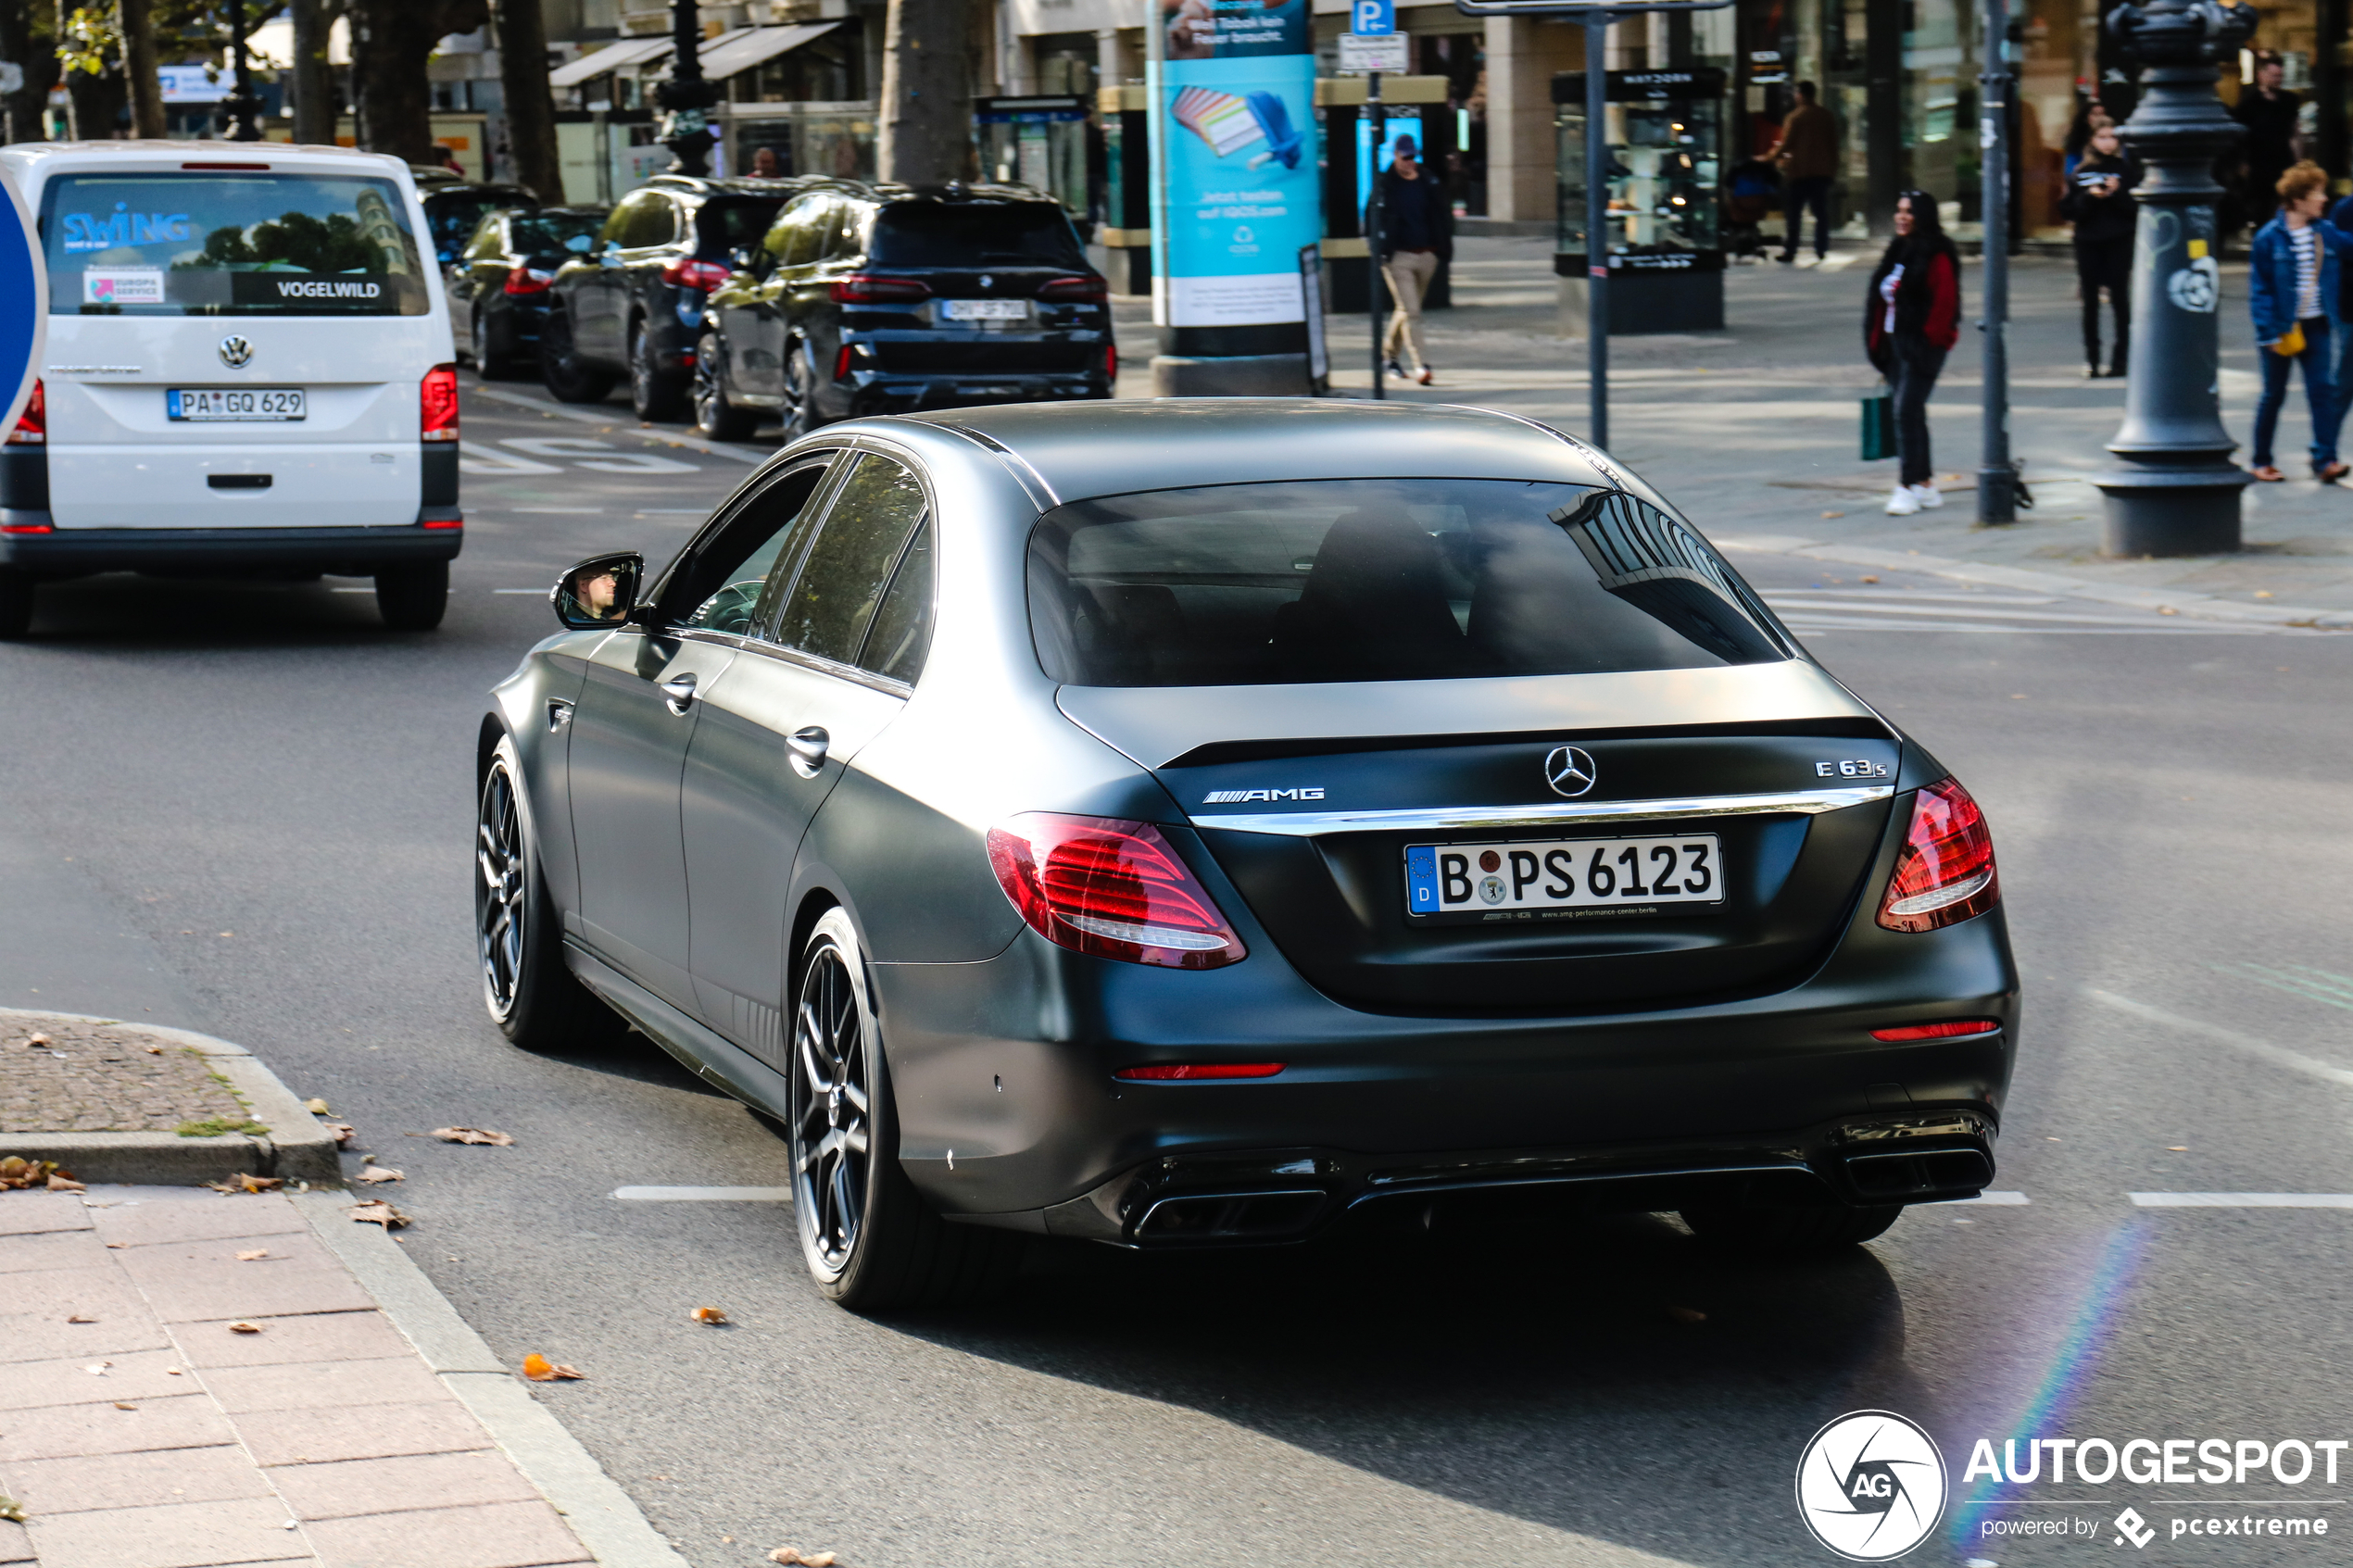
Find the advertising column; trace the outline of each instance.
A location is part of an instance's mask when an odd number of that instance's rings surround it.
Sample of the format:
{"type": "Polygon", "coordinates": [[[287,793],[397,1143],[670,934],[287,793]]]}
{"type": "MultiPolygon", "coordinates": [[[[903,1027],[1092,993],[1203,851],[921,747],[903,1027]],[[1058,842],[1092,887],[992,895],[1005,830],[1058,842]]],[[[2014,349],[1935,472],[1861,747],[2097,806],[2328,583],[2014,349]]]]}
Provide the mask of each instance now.
{"type": "Polygon", "coordinates": [[[1314,106],[1315,67],[1307,0],[1151,0],[1154,36],[1150,40],[1153,189],[1154,313],[1162,352],[1151,361],[1157,395],[1290,395],[1312,391],[1301,253],[1322,234],[1321,178],[1314,106]]]}

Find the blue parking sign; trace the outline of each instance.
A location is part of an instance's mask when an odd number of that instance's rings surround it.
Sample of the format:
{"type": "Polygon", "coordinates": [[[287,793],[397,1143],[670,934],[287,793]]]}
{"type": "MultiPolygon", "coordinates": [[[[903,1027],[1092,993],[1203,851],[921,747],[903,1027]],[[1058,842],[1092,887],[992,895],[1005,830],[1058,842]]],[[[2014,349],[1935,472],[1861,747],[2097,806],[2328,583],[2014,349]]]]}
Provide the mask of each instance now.
{"type": "Polygon", "coordinates": [[[32,215],[17,185],[5,168],[0,168],[0,189],[5,189],[6,201],[0,204],[0,394],[7,396],[4,414],[0,414],[0,432],[13,429],[38,378],[44,343],[48,299],[44,258],[32,215]]]}
{"type": "Polygon", "coordinates": [[[1350,0],[1351,31],[1357,34],[1385,34],[1394,32],[1394,0],[1350,0]]]}

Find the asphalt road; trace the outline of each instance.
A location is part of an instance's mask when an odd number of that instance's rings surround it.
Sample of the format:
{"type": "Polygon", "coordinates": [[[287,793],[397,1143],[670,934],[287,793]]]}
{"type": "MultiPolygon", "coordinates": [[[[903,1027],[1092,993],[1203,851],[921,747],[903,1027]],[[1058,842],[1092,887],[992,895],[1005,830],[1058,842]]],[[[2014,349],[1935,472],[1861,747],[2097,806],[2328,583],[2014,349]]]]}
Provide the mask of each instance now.
{"type": "MultiPolygon", "coordinates": [[[[2313,633],[2241,634],[2009,602],[1922,578],[1868,583],[1774,557],[1741,560],[1841,673],[1936,750],[1988,809],[2029,997],[1997,1185],[2027,1201],[1915,1210],[1879,1243],[1820,1267],[1742,1267],[1708,1261],[1664,1219],[1439,1226],[1426,1236],[1214,1261],[1041,1248],[1012,1296],[986,1311],[862,1321],[822,1304],[805,1285],[781,1206],[616,1201],[618,1185],[779,1185],[784,1147],[766,1126],[648,1049],[585,1060],[519,1054],[484,1019],[469,927],[472,740],[485,692],[551,624],[543,593],[562,565],[600,549],[672,547],[756,459],[672,445],[614,407],[585,420],[484,397],[469,383],[468,543],[439,633],[388,633],[358,583],[247,587],[104,579],[48,591],[34,638],[0,647],[0,1003],[151,1018],[236,1038],[359,1125],[360,1149],[405,1171],[409,1250],[509,1362],[536,1349],[589,1375],[539,1393],[699,1568],[753,1563],[777,1543],[837,1549],[855,1568],[959,1565],[1770,1563],[1832,1560],[1799,1530],[1790,1482],[1802,1445],[1830,1417],[1878,1406],[1921,1420],[1957,1470],[1977,1437],[2344,1437],[2348,1372],[2346,1209],[2139,1207],[2131,1193],[2353,1194],[2344,782],[2353,764],[2342,708],[2353,640],[2313,633]],[[453,1122],[510,1132],[511,1148],[449,1147],[413,1135],[453,1122]],[[725,1330],[688,1323],[701,1304],[733,1314],[725,1330]]],[[[2339,1483],[2024,1487],[2034,1507],[1960,1506],[1916,1562],[2055,1562],[2108,1542],[2114,1514],[2319,1513],[2353,1531],[2353,1462],[2339,1483]],[[2096,1518],[2097,1538],[1981,1541],[1982,1519],[2096,1518]]],[[[2341,1542],[2236,1539],[2163,1545],[2166,1561],[2342,1562],[2341,1542]]]]}

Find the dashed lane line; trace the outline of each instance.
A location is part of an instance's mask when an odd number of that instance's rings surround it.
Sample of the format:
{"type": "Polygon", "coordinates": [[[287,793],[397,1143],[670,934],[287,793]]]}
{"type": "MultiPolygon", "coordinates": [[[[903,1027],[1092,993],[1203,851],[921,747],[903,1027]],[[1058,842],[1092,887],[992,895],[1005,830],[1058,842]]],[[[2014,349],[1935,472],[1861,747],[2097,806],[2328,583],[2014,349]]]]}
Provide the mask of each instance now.
{"type": "Polygon", "coordinates": [[[2128,1195],[2135,1206],[2148,1208],[2301,1209],[2353,1209],[2353,1194],[2233,1193],[2151,1193],[2134,1192],[2128,1195]]]}
{"type": "Polygon", "coordinates": [[[629,1201],[672,1202],[686,1201],[790,1203],[792,1196],[790,1187],[768,1186],[663,1186],[630,1185],[616,1188],[610,1196],[615,1199],[629,1201]]]}
{"type": "Polygon", "coordinates": [[[2082,994],[2101,1004],[2154,1023],[2224,1044],[2247,1054],[2321,1081],[2346,1087],[2353,1087],[2353,1072],[2236,1030],[2172,1013],[2098,988],[2085,987],[2082,994]]]}
{"type": "Polygon", "coordinates": [[[465,395],[490,399],[582,422],[612,428],[612,433],[668,444],[758,467],[766,462],[774,451],[750,451],[713,442],[685,432],[638,430],[629,423],[627,416],[613,410],[596,411],[565,406],[499,388],[473,384],[466,389],[465,395]]]}

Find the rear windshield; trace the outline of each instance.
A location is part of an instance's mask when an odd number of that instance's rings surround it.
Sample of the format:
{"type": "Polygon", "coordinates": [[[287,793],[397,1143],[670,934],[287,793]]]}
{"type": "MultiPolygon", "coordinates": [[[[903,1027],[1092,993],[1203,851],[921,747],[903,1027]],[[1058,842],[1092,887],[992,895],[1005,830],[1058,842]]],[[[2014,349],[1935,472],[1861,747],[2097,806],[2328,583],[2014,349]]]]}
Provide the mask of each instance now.
{"type": "Polygon", "coordinates": [[[1052,203],[947,205],[914,201],[886,204],[875,216],[868,257],[875,264],[910,268],[1012,267],[1029,266],[1080,270],[1088,266],[1063,208],[1052,203]]]}
{"type": "Polygon", "coordinates": [[[1776,661],[1791,656],[1748,587],[1692,529],[1625,493],[1568,484],[1458,479],[1286,482],[1155,492],[1069,504],[1045,515],[1033,533],[1026,570],[1035,647],[1049,677],[1077,685],[1139,687],[1405,680],[1682,669],[1776,661]]]}
{"type": "Polygon", "coordinates": [[[522,205],[513,194],[461,186],[455,190],[428,194],[422,198],[428,227],[437,249],[446,258],[469,243],[484,215],[500,207],[522,205]]]}
{"type": "Polygon", "coordinates": [[[697,220],[699,254],[707,256],[725,256],[738,249],[749,249],[759,245],[784,204],[782,199],[731,199],[706,201],[697,220]]]}
{"type": "Polygon", "coordinates": [[[54,313],[154,315],[424,315],[432,300],[401,190],[389,179],[258,174],[62,175],[45,187],[42,222],[54,313]]]}
{"type": "Polygon", "coordinates": [[[509,235],[515,253],[533,257],[587,252],[604,224],[603,213],[562,213],[541,211],[516,215],[509,220],[509,235]]]}

